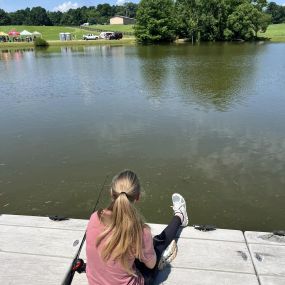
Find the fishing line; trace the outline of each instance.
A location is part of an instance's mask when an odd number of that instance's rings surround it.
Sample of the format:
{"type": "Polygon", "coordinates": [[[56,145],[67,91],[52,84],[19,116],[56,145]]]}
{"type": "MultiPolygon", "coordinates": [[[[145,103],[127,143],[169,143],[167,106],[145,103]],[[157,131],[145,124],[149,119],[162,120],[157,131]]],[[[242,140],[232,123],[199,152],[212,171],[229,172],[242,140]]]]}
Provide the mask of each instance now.
{"type": "MultiPolygon", "coordinates": [[[[62,281],[62,285],[69,285],[71,284],[75,273],[77,269],[79,269],[84,263],[82,259],[79,259],[79,256],[81,252],[83,245],[86,239],[86,230],[85,233],[80,245],[80,246],[75,257],[72,262],[71,266],[63,282],[62,281]]],[[[104,187],[108,177],[109,177],[109,174],[107,174],[105,178],[100,191],[94,208],[91,215],[94,213],[97,207],[101,197],[104,187]]]]}

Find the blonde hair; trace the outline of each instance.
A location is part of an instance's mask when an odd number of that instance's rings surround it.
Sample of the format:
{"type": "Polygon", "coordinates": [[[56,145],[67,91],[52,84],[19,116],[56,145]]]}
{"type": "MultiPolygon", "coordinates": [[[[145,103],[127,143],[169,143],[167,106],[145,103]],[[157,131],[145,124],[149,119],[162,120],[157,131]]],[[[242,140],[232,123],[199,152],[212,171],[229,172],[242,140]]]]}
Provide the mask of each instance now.
{"type": "Polygon", "coordinates": [[[112,203],[110,205],[108,209],[112,211],[111,220],[110,224],[106,228],[97,238],[97,248],[103,239],[110,235],[105,241],[102,249],[101,256],[105,262],[110,259],[117,260],[121,263],[122,266],[129,274],[136,275],[129,263],[129,258],[133,256],[138,259],[142,259],[143,233],[143,228],[146,226],[143,219],[134,206],[134,201],[139,199],[140,191],[140,183],[136,174],[129,170],[124,170],[115,176],[112,181],[111,190],[112,203]]]}

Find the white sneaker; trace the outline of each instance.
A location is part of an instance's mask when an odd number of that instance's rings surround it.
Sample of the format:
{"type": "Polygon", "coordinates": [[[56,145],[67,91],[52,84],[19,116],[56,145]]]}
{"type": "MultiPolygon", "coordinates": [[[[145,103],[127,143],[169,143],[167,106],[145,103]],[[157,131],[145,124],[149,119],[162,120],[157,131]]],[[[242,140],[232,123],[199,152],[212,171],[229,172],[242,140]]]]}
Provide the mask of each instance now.
{"type": "Polygon", "coordinates": [[[172,196],[172,198],[173,206],[172,206],[174,213],[175,214],[179,213],[180,214],[183,216],[182,223],[182,225],[180,226],[186,227],[188,224],[188,217],[186,208],[186,204],[185,200],[180,194],[176,193],[175,192],[172,196]]]}
{"type": "Polygon", "coordinates": [[[163,251],[161,258],[158,264],[158,269],[161,270],[162,270],[173,261],[177,254],[178,248],[177,249],[177,244],[175,240],[172,240],[172,241],[168,247],[163,251]]]}

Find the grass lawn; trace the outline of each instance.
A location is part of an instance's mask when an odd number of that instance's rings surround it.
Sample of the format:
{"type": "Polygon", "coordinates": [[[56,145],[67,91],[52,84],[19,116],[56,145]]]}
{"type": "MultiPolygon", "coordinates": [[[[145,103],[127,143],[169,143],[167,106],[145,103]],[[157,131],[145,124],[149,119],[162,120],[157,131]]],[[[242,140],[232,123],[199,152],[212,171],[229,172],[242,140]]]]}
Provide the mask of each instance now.
{"type": "MultiPolygon", "coordinates": [[[[78,28],[74,27],[52,26],[0,26],[0,32],[3,32],[8,33],[10,30],[15,29],[19,32],[26,30],[30,32],[38,31],[38,32],[42,33],[42,38],[48,41],[54,41],[59,40],[59,33],[64,32],[68,32],[73,34],[71,35],[74,35],[76,40],[81,40],[83,35],[86,34],[91,33],[99,35],[100,32],[92,32],[78,28]]],[[[98,25],[96,26],[90,26],[98,29],[112,31],[117,31],[132,32],[133,30],[133,26],[131,25],[98,25]],[[114,26],[118,28],[116,30],[114,26]]],[[[123,37],[126,38],[130,37],[133,41],[133,37],[127,36],[123,37]]],[[[90,43],[95,41],[88,41],[90,43]]],[[[3,45],[2,42],[1,45],[3,45]]]]}
{"type": "MultiPolygon", "coordinates": [[[[86,41],[82,40],[82,36],[91,32],[77,28],[56,26],[0,26],[0,31],[7,33],[11,30],[15,29],[19,32],[26,30],[30,32],[38,31],[38,32],[42,33],[42,38],[48,41],[50,46],[63,46],[86,45],[95,45],[106,44],[110,45],[135,44],[135,40],[134,37],[125,37],[120,40],[101,40],[86,41]],[[75,40],[63,42],[59,40],[59,32],[69,32],[76,36],[75,40]]],[[[4,43],[0,42],[0,48],[17,48],[34,47],[33,43],[21,42],[8,42],[4,43]]],[[[94,34],[99,34],[99,32],[97,33],[95,32],[94,34]]]]}
{"type": "MultiPolygon", "coordinates": [[[[48,41],[50,47],[63,46],[72,46],[103,45],[113,45],[111,46],[120,45],[132,45],[136,44],[136,42],[134,38],[124,38],[120,40],[102,40],[104,39],[90,41],[80,40],[65,41],[63,42],[58,40],[54,40],[48,41]]],[[[4,43],[0,43],[0,50],[3,48],[11,48],[15,49],[28,48],[33,48],[34,44],[33,43],[23,42],[6,42],[4,43]]]]}
{"type": "Polygon", "coordinates": [[[65,27],[59,26],[0,26],[0,31],[7,33],[12,29],[16,29],[19,32],[26,30],[30,32],[38,31],[38,32],[42,33],[42,37],[46,40],[59,40],[59,33],[62,32],[68,32],[74,34],[76,37],[76,39],[82,39],[83,34],[86,34],[87,32],[78,28],[65,27]]]}
{"type": "MultiPolygon", "coordinates": [[[[37,31],[41,33],[43,38],[48,41],[54,41],[59,40],[59,32],[70,32],[75,36],[76,40],[80,40],[84,34],[92,33],[89,31],[77,28],[70,27],[54,26],[0,26],[0,31],[8,33],[11,29],[15,29],[20,32],[24,30],[27,30],[31,32],[37,31]]],[[[285,42],[285,23],[281,24],[274,24],[270,25],[265,33],[259,33],[259,37],[265,37],[269,38],[273,41],[285,42]]],[[[91,28],[110,31],[133,32],[133,25],[92,25],[91,28]]],[[[89,44],[93,44],[94,41],[88,41],[89,44]]],[[[99,32],[94,32],[94,34],[99,34],[99,32]]],[[[130,40],[135,40],[132,36],[130,40]]],[[[0,44],[2,47],[3,43],[0,44]]]]}
{"type": "Polygon", "coordinates": [[[88,27],[105,31],[113,31],[124,32],[128,32],[133,33],[134,31],[134,26],[132,25],[92,25],[88,27]]]}
{"type": "Polygon", "coordinates": [[[285,42],[285,23],[281,24],[275,24],[269,25],[266,32],[264,33],[259,33],[259,36],[262,37],[266,37],[271,39],[271,41],[280,42],[285,42]]]}

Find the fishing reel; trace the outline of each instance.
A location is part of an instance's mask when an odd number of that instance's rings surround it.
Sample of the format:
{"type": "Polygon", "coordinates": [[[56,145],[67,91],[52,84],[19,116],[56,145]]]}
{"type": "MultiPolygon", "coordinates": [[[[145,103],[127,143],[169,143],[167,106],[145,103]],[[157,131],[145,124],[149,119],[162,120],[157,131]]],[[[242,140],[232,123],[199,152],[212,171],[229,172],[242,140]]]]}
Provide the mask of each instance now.
{"type": "Polygon", "coordinates": [[[86,271],[86,263],[81,259],[77,259],[74,264],[72,268],[73,273],[74,272],[78,272],[79,274],[87,272],[86,271]]]}

